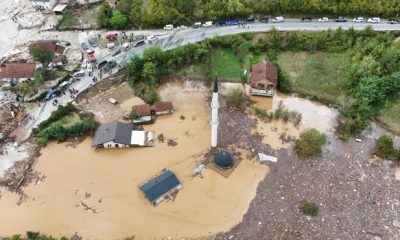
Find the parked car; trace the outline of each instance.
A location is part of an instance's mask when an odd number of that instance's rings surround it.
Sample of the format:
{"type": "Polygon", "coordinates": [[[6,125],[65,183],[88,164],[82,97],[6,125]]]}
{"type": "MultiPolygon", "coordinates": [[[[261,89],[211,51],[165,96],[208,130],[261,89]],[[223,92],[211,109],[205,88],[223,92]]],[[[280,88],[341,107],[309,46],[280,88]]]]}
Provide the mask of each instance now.
{"type": "Polygon", "coordinates": [[[253,17],[248,17],[246,21],[246,22],[250,23],[254,23],[255,22],[255,18],[252,16],[253,17]]]}
{"type": "Polygon", "coordinates": [[[87,70],[88,74],[93,73],[93,65],[90,63],[88,63],[87,66],[87,70]]]}
{"type": "Polygon", "coordinates": [[[89,47],[85,42],[81,44],[83,50],[88,50],[89,48],[89,47]]]}
{"type": "Polygon", "coordinates": [[[164,26],[164,30],[173,30],[174,28],[174,26],[172,24],[168,24],[164,26]]]}
{"type": "Polygon", "coordinates": [[[337,22],[347,22],[347,18],[343,16],[339,16],[338,18],[333,21],[337,22]]]}
{"type": "Polygon", "coordinates": [[[148,42],[149,41],[152,41],[157,39],[157,37],[153,35],[151,35],[147,37],[148,42]]]}
{"type": "MultiPolygon", "coordinates": [[[[218,20],[216,23],[216,25],[221,26],[223,26],[227,24],[227,21],[225,20],[218,20]]],[[[201,23],[199,23],[200,25],[201,27],[201,23]]]]}
{"type": "Polygon", "coordinates": [[[88,63],[89,63],[88,59],[84,59],[81,65],[81,66],[83,69],[86,68],[88,63]]]}
{"type": "Polygon", "coordinates": [[[119,48],[115,50],[111,53],[111,57],[112,55],[113,57],[121,53],[121,48],[119,48]]]}
{"type": "Polygon", "coordinates": [[[181,25],[177,27],[178,30],[182,30],[187,29],[186,25],[181,25]]]}
{"type": "Polygon", "coordinates": [[[117,39],[118,35],[118,33],[114,32],[107,32],[106,35],[106,39],[112,41],[117,39]]]}
{"type": "Polygon", "coordinates": [[[117,100],[113,98],[109,98],[109,102],[115,105],[119,102],[117,100]]]}
{"type": "Polygon", "coordinates": [[[87,51],[86,49],[87,55],[89,62],[95,62],[96,60],[95,53],[92,49],[88,49],[87,51]]]}
{"type": "Polygon", "coordinates": [[[145,45],[145,41],[144,40],[141,40],[137,41],[134,45],[134,47],[138,47],[144,45],[145,45]]]}
{"type": "Polygon", "coordinates": [[[85,76],[85,72],[83,71],[80,71],[73,73],[73,77],[76,78],[80,78],[85,76]]]}
{"type": "Polygon", "coordinates": [[[90,46],[94,48],[98,46],[94,40],[93,39],[89,39],[88,42],[90,46]]]}
{"type": "Polygon", "coordinates": [[[281,16],[276,16],[278,17],[273,18],[272,22],[275,23],[284,22],[284,18],[281,16]]]}
{"type": "Polygon", "coordinates": [[[265,17],[261,17],[263,18],[260,18],[260,22],[264,23],[268,23],[269,22],[269,18],[265,17]]]}
{"type": "Polygon", "coordinates": [[[238,20],[231,20],[227,21],[227,24],[230,25],[239,25],[240,23],[240,21],[238,20]]]}
{"type": "Polygon", "coordinates": [[[321,22],[328,22],[329,21],[328,17],[321,17],[323,18],[319,18],[318,21],[321,22]]]}
{"type": "Polygon", "coordinates": [[[99,69],[103,67],[107,64],[107,60],[100,60],[102,61],[98,61],[96,65],[96,68],[99,69]]]}
{"type": "Polygon", "coordinates": [[[380,23],[380,18],[378,17],[374,17],[372,18],[368,18],[367,22],[370,23],[380,23]]]}
{"type": "Polygon", "coordinates": [[[107,43],[107,48],[109,49],[113,49],[115,47],[115,43],[107,43]]]}
{"type": "Polygon", "coordinates": [[[357,17],[353,19],[353,22],[360,23],[365,21],[364,17],[357,17]]]}
{"type": "Polygon", "coordinates": [[[400,24],[400,19],[390,19],[389,18],[388,23],[393,24],[400,24]]]}
{"type": "Polygon", "coordinates": [[[312,20],[312,18],[310,17],[302,17],[301,21],[306,22],[311,22],[312,20]]]}
{"type": "Polygon", "coordinates": [[[132,45],[130,44],[132,43],[126,42],[128,43],[124,43],[122,46],[122,48],[126,51],[130,49],[132,45]]]}
{"type": "Polygon", "coordinates": [[[202,23],[200,22],[196,22],[193,24],[193,28],[200,28],[202,25],[202,23]]]}
{"type": "Polygon", "coordinates": [[[204,27],[211,27],[212,25],[212,21],[208,21],[204,23],[203,26],[204,27]]]}

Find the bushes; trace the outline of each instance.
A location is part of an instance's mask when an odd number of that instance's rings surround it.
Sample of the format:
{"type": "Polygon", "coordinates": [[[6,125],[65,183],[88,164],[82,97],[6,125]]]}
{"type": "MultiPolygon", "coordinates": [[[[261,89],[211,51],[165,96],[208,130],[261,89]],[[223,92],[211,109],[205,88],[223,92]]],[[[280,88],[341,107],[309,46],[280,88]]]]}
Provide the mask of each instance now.
{"type": "Polygon", "coordinates": [[[231,91],[229,95],[227,97],[226,102],[229,107],[240,108],[242,105],[244,99],[243,92],[242,90],[238,88],[231,91]]]}
{"type": "Polygon", "coordinates": [[[318,153],[322,151],[322,147],[326,142],[326,135],[319,132],[318,130],[314,129],[309,129],[307,130],[306,130],[300,134],[300,138],[296,140],[295,144],[295,148],[299,154],[303,155],[304,156],[310,156],[318,153]]]}
{"type": "MultiPolygon", "coordinates": [[[[45,235],[38,232],[34,232],[28,231],[25,237],[20,235],[13,235],[11,239],[12,240],[57,240],[57,238],[53,238],[55,237],[45,235]]],[[[65,237],[61,237],[60,240],[67,240],[69,239],[65,237]]]]}
{"type": "Polygon", "coordinates": [[[51,61],[54,57],[54,53],[52,52],[48,52],[40,48],[35,46],[31,46],[29,50],[30,53],[32,57],[38,60],[43,63],[45,63],[51,61]]]}
{"type": "Polygon", "coordinates": [[[76,111],[76,109],[74,105],[71,104],[73,103],[69,103],[65,106],[61,105],[58,106],[57,110],[53,111],[48,119],[40,123],[36,129],[35,127],[32,131],[33,134],[36,134],[42,130],[46,128],[52,124],[52,123],[57,121],[66,116],[67,116],[76,111]]]}
{"type": "Polygon", "coordinates": [[[308,215],[313,216],[317,216],[319,212],[319,208],[317,204],[313,202],[305,200],[303,200],[300,204],[299,208],[302,213],[308,215]]]}
{"type": "Polygon", "coordinates": [[[396,150],[394,147],[393,140],[391,136],[385,135],[381,135],[375,142],[375,144],[374,153],[378,156],[383,158],[400,159],[400,150],[396,150]]]}

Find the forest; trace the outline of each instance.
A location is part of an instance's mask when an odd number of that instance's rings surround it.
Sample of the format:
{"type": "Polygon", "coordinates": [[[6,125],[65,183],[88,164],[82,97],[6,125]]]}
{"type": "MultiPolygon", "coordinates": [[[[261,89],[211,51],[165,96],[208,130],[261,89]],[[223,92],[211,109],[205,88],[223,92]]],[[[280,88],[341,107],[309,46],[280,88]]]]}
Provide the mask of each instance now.
{"type": "Polygon", "coordinates": [[[150,0],[146,1],[138,0],[120,0],[116,9],[111,9],[107,4],[103,4],[100,9],[97,16],[97,22],[100,27],[121,29],[135,27],[160,27],[166,24],[173,24],[178,25],[183,24],[190,25],[196,21],[200,21],[226,19],[245,19],[250,16],[274,16],[278,15],[301,16],[305,15],[319,17],[323,15],[337,17],[337,15],[354,16],[360,15],[385,17],[389,18],[398,16],[400,5],[400,1],[396,0],[150,0]]]}

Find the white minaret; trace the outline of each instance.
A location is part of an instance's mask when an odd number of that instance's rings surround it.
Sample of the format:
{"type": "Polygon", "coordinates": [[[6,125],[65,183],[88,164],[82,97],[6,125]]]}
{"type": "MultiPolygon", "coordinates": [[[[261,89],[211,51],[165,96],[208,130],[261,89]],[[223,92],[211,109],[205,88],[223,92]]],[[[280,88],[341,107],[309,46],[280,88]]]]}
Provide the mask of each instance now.
{"type": "Polygon", "coordinates": [[[219,101],[218,98],[218,85],[217,78],[215,78],[214,83],[212,99],[211,106],[212,109],[211,122],[212,131],[211,136],[211,147],[215,147],[217,146],[218,128],[219,123],[218,116],[219,101]]]}

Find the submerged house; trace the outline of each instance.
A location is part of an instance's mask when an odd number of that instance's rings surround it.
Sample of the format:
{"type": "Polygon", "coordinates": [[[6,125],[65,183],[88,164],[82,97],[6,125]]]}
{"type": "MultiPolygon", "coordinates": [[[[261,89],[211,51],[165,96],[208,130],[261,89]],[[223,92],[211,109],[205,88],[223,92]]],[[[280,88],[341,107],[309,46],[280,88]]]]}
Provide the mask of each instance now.
{"type": "Polygon", "coordinates": [[[114,121],[101,125],[96,131],[93,140],[92,147],[97,148],[122,148],[136,146],[144,146],[146,147],[155,146],[154,132],[148,131],[138,131],[133,129],[133,123],[122,123],[115,120],[114,121]]]}
{"type": "Polygon", "coordinates": [[[164,115],[172,113],[174,111],[172,102],[168,101],[169,102],[160,102],[155,104],[154,107],[155,111],[155,115],[164,115]]]}
{"type": "Polygon", "coordinates": [[[135,123],[150,123],[154,120],[151,108],[149,104],[142,104],[140,105],[136,105],[132,107],[132,113],[135,113],[137,118],[133,119],[132,122],[135,123]]]}
{"type": "Polygon", "coordinates": [[[182,188],[181,184],[174,173],[169,170],[165,169],[163,171],[156,175],[139,186],[139,188],[143,191],[150,202],[155,206],[165,199],[169,195],[175,193],[182,188]]]}
{"type": "Polygon", "coordinates": [[[278,71],[277,67],[273,64],[265,60],[257,64],[253,65],[250,79],[251,93],[252,95],[269,96],[274,96],[277,87],[278,81],[278,71]]]}

